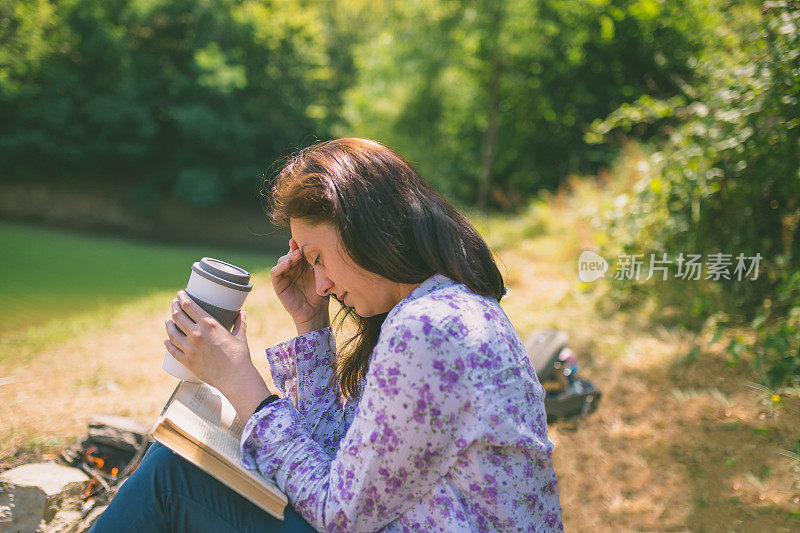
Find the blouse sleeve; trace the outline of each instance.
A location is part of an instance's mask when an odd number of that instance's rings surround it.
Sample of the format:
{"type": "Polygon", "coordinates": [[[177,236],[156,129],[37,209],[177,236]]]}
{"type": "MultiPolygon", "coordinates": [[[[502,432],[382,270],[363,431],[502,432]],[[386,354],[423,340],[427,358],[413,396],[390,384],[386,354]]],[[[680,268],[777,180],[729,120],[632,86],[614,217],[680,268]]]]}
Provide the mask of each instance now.
{"type": "Polygon", "coordinates": [[[284,395],[290,397],[302,419],[302,423],[309,436],[318,443],[330,456],[334,455],[337,446],[352,420],[355,409],[354,402],[345,402],[339,395],[331,379],[334,370],[335,348],[331,327],[326,327],[285,341],[267,349],[266,354],[271,370],[274,382],[284,395]]]}
{"type": "Polygon", "coordinates": [[[369,372],[355,416],[334,457],[329,456],[304,426],[302,414],[285,398],[272,403],[247,422],[242,439],[242,453],[268,478],[273,478],[299,512],[316,528],[323,531],[374,531],[389,524],[422,498],[452,467],[464,442],[461,433],[474,426],[469,419],[471,394],[460,378],[463,362],[447,337],[431,325],[415,319],[407,319],[388,332],[383,332],[373,354],[369,372]]]}

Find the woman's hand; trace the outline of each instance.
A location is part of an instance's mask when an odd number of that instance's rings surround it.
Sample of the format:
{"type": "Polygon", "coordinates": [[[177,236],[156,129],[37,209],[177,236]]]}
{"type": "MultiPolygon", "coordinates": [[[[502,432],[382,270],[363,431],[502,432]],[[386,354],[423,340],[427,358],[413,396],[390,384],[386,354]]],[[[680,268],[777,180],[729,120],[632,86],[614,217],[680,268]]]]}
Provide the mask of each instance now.
{"type": "Polygon", "coordinates": [[[274,291],[284,307],[293,319],[298,329],[298,333],[317,330],[330,325],[330,320],[328,308],[329,296],[321,297],[316,293],[314,272],[310,266],[302,260],[301,254],[297,244],[293,238],[289,240],[290,252],[279,258],[277,264],[271,270],[271,279],[274,291]]]}
{"type": "Polygon", "coordinates": [[[266,383],[252,362],[246,336],[246,315],[243,310],[235,322],[232,332],[227,331],[217,320],[203,310],[183,291],[179,291],[178,296],[172,303],[172,319],[166,321],[166,328],[169,339],[164,342],[170,354],[203,381],[220,390],[232,403],[243,420],[247,420],[259,403],[270,394],[279,394],[269,375],[266,383]]]}

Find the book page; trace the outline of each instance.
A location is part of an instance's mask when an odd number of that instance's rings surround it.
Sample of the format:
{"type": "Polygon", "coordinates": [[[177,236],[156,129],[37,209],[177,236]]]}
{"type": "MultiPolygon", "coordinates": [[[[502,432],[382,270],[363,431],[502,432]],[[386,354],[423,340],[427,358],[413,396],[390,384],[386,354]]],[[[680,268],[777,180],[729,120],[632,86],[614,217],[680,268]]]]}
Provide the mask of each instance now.
{"type": "Polygon", "coordinates": [[[259,472],[246,469],[241,465],[241,453],[239,439],[226,430],[213,425],[204,420],[183,403],[174,401],[167,409],[163,418],[170,422],[175,429],[184,434],[201,447],[210,451],[231,465],[237,470],[245,474],[273,492],[283,498],[283,494],[275,484],[265,479],[259,472]]]}
{"type": "Polygon", "coordinates": [[[287,498],[282,494],[264,486],[258,479],[241,471],[230,468],[223,460],[195,445],[186,436],[178,432],[167,420],[164,425],[159,426],[153,436],[157,440],[191,463],[208,473],[222,483],[252,502],[260,508],[280,519],[284,520],[283,511],[288,503],[287,498]]]}
{"type": "Polygon", "coordinates": [[[205,383],[199,383],[181,382],[175,395],[175,400],[186,405],[201,417],[212,424],[226,429],[238,439],[243,429],[244,424],[237,416],[234,408],[223,394],[213,387],[205,383]]]}
{"type": "Polygon", "coordinates": [[[233,464],[239,466],[240,460],[239,440],[229,431],[206,420],[187,405],[179,401],[173,403],[167,410],[164,416],[189,436],[215,451],[233,464]]]}

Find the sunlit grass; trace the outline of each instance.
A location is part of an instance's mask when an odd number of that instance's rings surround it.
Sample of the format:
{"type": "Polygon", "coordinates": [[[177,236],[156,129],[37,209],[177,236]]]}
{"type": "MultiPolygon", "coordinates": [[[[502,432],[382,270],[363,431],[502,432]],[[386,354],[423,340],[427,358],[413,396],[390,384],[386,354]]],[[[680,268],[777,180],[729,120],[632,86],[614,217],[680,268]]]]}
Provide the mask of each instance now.
{"type": "MultiPolygon", "coordinates": [[[[204,256],[212,256],[238,265],[252,272],[266,270],[273,255],[224,251],[220,249],[145,243],[114,238],[89,236],[18,225],[0,224],[0,249],[2,253],[0,264],[0,334],[23,330],[53,321],[86,314],[100,316],[109,314],[113,308],[146,296],[185,287],[191,264],[204,256]]],[[[63,323],[54,329],[63,329],[63,323]]]]}

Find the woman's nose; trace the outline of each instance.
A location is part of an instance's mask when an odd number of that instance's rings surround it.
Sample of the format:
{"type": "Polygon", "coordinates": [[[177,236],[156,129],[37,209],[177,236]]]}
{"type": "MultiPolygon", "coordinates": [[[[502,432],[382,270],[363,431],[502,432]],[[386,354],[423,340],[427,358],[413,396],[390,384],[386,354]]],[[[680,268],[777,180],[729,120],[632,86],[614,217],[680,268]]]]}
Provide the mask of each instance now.
{"type": "Polygon", "coordinates": [[[315,279],[315,285],[316,291],[319,296],[325,296],[329,295],[331,290],[333,286],[333,282],[324,274],[323,269],[318,267],[314,269],[315,279]]]}

